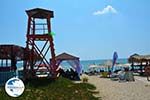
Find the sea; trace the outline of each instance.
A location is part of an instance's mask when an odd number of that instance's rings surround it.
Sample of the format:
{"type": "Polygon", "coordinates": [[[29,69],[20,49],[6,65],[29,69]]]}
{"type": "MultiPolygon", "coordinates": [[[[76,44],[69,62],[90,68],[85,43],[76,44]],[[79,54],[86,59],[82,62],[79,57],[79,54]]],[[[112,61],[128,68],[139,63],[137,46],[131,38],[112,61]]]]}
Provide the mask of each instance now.
{"type": "MultiPolygon", "coordinates": [[[[104,65],[108,62],[112,62],[112,60],[110,59],[100,59],[96,60],[82,60],[81,59],[80,64],[82,68],[82,71],[87,72],[91,71],[89,69],[90,65],[104,65]]],[[[59,65],[65,70],[72,68],[68,62],[67,61],[64,61],[59,65]]],[[[124,64],[128,63],[128,60],[124,58],[125,59],[118,59],[116,63],[120,64],[124,64]]],[[[23,69],[23,65],[22,62],[18,62],[20,63],[17,63],[17,69],[23,69]]],[[[104,68],[99,68],[99,70],[107,70],[107,67],[106,69],[104,68]]]]}
{"type": "MultiPolygon", "coordinates": [[[[5,82],[10,78],[14,76],[14,75],[20,77],[18,78],[22,78],[23,76],[23,70],[22,72],[23,68],[23,62],[17,62],[17,69],[16,73],[12,72],[0,72],[0,87],[2,84],[3,86],[5,82]]],[[[108,63],[108,61],[111,62],[113,61],[110,59],[102,59],[104,60],[98,59],[100,60],[81,60],[80,62],[82,70],[82,71],[86,72],[90,72],[89,67],[89,66],[94,64],[95,65],[105,65],[107,61],[108,63]]],[[[67,61],[63,61],[60,65],[65,71],[68,69],[72,68],[71,67],[67,61]]],[[[125,64],[129,62],[128,61],[127,59],[119,59],[118,58],[117,63],[121,64],[125,64]]],[[[103,70],[105,71],[106,70],[107,72],[108,68],[104,69],[106,68],[100,68],[98,69],[93,69],[96,70],[103,70]]]]}
{"type": "MultiPolygon", "coordinates": [[[[80,62],[82,69],[82,71],[87,72],[91,71],[88,69],[90,69],[90,65],[104,65],[108,62],[112,62],[112,60],[110,59],[100,59],[96,60],[81,60],[80,62]]],[[[65,71],[67,69],[70,68],[72,67],[69,65],[70,64],[66,62],[68,61],[65,61],[60,64],[62,67],[62,69],[63,67],[65,71]]],[[[118,59],[116,63],[119,64],[127,64],[128,63],[128,59],[122,58],[124,59],[118,59]]],[[[98,68],[98,70],[102,70],[106,71],[109,69],[105,68],[98,68]]],[[[117,68],[115,69],[119,69],[121,68],[117,68]]]]}

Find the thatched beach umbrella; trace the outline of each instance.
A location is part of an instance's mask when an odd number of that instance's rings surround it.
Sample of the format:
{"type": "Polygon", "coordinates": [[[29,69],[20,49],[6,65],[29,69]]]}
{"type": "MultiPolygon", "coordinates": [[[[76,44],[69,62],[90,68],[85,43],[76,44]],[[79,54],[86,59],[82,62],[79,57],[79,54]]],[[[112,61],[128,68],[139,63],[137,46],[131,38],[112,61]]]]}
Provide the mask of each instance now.
{"type": "Polygon", "coordinates": [[[139,68],[141,75],[143,73],[143,69],[144,69],[148,66],[150,66],[150,55],[144,55],[134,54],[130,56],[128,60],[130,64],[131,63],[132,63],[131,66],[132,66],[132,70],[134,70],[135,67],[141,67],[139,68]]]}
{"type": "Polygon", "coordinates": [[[93,71],[97,69],[99,67],[97,65],[93,64],[91,65],[90,65],[88,69],[93,71]]]}
{"type": "Polygon", "coordinates": [[[150,62],[150,55],[144,55],[134,54],[130,56],[128,60],[130,63],[136,62],[137,63],[146,62],[150,62]]]}
{"type": "Polygon", "coordinates": [[[94,65],[91,65],[90,64],[89,69],[98,68],[98,65],[92,64],[94,65]]]}
{"type": "Polygon", "coordinates": [[[128,68],[132,65],[130,63],[127,63],[123,64],[116,64],[116,67],[128,68]]]}
{"type": "Polygon", "coordinates": [[[112,65],[112,61],[111,60],[107,60],[104,64],[104,67],[108,69],[108,71],[109,71],[112,65]]]}

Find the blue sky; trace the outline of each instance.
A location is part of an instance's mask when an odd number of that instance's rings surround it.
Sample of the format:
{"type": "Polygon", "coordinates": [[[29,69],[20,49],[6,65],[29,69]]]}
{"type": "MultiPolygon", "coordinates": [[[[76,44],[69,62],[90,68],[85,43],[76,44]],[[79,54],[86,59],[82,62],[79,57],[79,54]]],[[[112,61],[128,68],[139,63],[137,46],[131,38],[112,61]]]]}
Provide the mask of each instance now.
{"type": "Polygon", "coordinates": [[[52,20],[52,31],[56,33],[54,37],[55,46],[56,50],[56,54],[59,54],[63,52],[67,52],[74,55],[79,56],[82,60],[93,59],[111,59],[114,51],[117,51],[119,58],[125,58],[129,57],[132,53],[146,54],[150,54],[150,40],[149,42],[150,34],[150,1],[148,0],[0,0],[0,10],[1,14],[0,19],[0,44],[15,44],[25,46],[26,36],[25,38],[27,26],[27,16],[25,10],[39,7],[49,9],[54,11],[54,17],[52,20]]]}

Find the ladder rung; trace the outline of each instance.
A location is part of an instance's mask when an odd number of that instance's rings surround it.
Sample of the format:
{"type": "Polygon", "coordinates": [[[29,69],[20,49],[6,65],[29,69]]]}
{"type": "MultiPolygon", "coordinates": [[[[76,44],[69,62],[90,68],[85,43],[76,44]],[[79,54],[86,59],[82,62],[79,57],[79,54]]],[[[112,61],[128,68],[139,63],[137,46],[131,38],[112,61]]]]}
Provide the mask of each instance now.
{"type": "MultiPolygon", "coordinates": [[[[35,23],[35,25],[47,25],[47,23],[35,23]]],[[[32,23],[32,25],[33,25],[33,24],[32,23]]]]}
{"type": "Polygon", "coordinates": [[[47,30],[47,28],[37,28],[34,30],[47,30]]]}

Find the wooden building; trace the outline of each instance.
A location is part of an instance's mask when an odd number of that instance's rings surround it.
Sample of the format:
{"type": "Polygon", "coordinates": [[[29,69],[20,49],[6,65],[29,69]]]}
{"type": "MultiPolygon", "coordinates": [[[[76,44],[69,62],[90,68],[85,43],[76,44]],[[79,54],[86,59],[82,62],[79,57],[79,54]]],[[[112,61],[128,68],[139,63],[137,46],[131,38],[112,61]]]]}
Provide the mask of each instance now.
{"type": "Polygon", "coordinates": [[[129,62],[130,63],[131,63],[132,70],[135,72],[140,72],[138,73],[143,74],[144,73],[146,68],[149,67],[150,67],[150,55],[144,55],[134,54],[130,56],[128,60],[129,62]]]}

